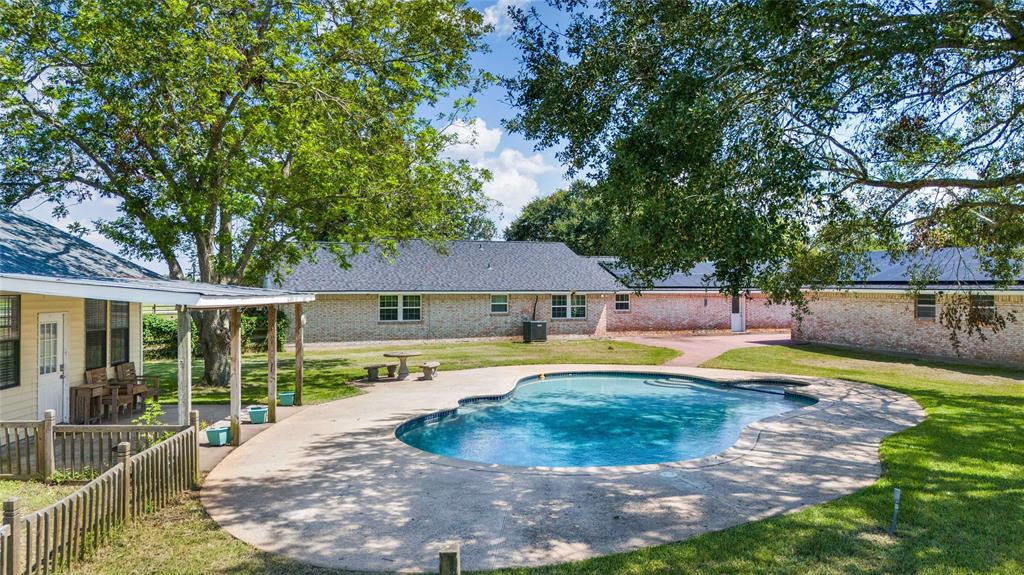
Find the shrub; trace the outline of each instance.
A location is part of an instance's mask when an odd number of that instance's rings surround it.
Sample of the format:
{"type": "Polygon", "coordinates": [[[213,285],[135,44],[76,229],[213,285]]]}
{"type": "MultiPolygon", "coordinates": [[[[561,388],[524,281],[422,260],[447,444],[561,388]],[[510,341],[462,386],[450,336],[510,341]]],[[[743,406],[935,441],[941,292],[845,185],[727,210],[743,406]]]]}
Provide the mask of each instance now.
{"type": "MultiPolygon", "coordinates": [[[[143,336],[146,356],[152,358],[175,358],[177,353],[177,322],[174,317],[154,314],[143,314],[143,336]]],[[[266,310],[261,308],[243,311],[241,326],[242,347],[245,352],[267,351],[266,341],[268,329],[266,310]]],[[[285,335],[289,326],[289,318],[280,312],[277,317],[278,331],[278,340],[277,347],[279,351],[284,349],[285,335]]],[[[192,322],[192,343],[194,356],[199,353],[199,334],[197,322],[192,322]]]]}

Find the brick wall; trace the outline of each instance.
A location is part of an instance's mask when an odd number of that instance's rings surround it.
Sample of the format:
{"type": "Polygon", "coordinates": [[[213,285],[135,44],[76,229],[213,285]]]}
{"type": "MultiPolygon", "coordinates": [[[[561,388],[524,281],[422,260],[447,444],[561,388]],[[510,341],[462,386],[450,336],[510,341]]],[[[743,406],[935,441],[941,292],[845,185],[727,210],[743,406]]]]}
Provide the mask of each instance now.
{"type": "MultiPolygon", "coordinates": [[[[996,306],[1003,313],[1014,310],[1019,320],[997,334],[986,333],[987,340],[983,342],[977,337],[961,337],[962,345],[959,357],[949,341],[949,331],[936,320],[915,319],[914,314],[914,300],[910,295],[898,293],[837,293],[819,293],[810,303],[810,314],[803,319],[802,323],[793,325],[793,339],[798,341],[841,345],[874,350],[889,351],[952,358],[962,358],[1007,364],[1024,365],[1024,295],[995,296],[996,306]]],[[[936,316],[941,315],[941,295],[937,300],[936,316]]]]}
{"type": "MultiPolygon", "coordinates": [[[[583,319],[551,319],[551,295],[509,295],[509,313],[496,314],[490,313],[490,294],[425,294],[421,296],[421,319],[417,321],[387,322],[379,321],[378,296],[374,294],[360,295],[320,295],[314,301],[303,305],[306,318],[305,340],[309,342],[381,341],[411,339],[436,339],[515,336],[522,335],[522,320],[531,318],[536,299],[536,319],[548,321],[548,334],[553,335],[604,335],[606,331],[606,303],[611,301],[611,294],[587,294],[587,317],[583,319]]],[[[287,305],[282,311],[286,315],[292,312],[287,305]]]]}
{"type": "MultiPolygon", "coordinates": [[[[549,335],[604,335],[609,332],[729,330],[730,326],[731,303],[729,298],[720,294],[661,294],[631,295],[631,311],[614,312],[614,295],[608,294],[587,294],[587,317],[583,319],[551,319],[551,295],[509,295],[509,313],[490,314],[490,294],[425,294],[421,296],[421,319],[417,321],[379,322],[378,296],[374,294],[358,295],[318,295],[316,301],[304,304],[307,320],[305,336],[309,343],[471,338],[478,337],[519,337],[522,332],[521,321],[532,317],[536,300],[536,320],[548,321],[549,335]]],[[[785,306],[765,306],[763,297],[755,296],[747,301],[748,329],[789,328],[789,308],[785,306]]],[[[291,314],[291,306],[284,306],[281,313],[291,314]]]]}
{"type": "MultiPolygon", "coordinates": [[[[617,311],[610,304],[608,315],[608,332],[729,330],[731,326],[731,297],[715,292],[706,294],[676,293],[669,294],[661,293],[630,294],[630,308],[629,312],[617,311]]],[[[747,329],[782,329],[790,327],[790,307],[783,305],[768,306],[764,297],[756,294],[746,298],[747,329]]]]}

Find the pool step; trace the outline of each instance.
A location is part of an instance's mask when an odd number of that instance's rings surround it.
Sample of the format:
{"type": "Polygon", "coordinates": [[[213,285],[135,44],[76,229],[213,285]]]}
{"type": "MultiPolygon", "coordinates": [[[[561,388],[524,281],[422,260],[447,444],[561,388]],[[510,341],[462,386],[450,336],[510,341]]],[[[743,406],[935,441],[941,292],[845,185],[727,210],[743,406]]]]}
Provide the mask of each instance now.
{"type": "Polygon", "coordinates": [[[786,395],[786,386],[778,385],[749,383],[751,384],[740,383],[738,384],[732,384],[732,387],[748,390],[779,395],[786,395]]]}
{"type": "Polygon", "coordinates": [[[665,378],[655,379],[645,380],[644,383],[652,386],[663,387],[678,388],[689,387],[694,383],[691,381],[681,379],[665,378]]]}

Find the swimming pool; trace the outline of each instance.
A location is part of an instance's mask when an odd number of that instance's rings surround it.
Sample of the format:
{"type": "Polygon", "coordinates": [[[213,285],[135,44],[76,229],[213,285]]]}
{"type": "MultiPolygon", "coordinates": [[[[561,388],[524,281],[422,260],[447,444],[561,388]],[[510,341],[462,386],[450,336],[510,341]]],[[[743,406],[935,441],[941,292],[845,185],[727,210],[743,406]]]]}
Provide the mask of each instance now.
{"type": "Polygon", "coordinates": [[[813,399],[793,395],[727,387],[696,379],[660,374],[597,372],[552,375],[522,379],[513,391],[503,397],[466,399],[458,409],[411,420],[396,429],[396,436],[408,445],[439,455],[470,461],[515,466],[569,467],[634,465],[694,459],[721,452],[736,442],[744,426],[764,418],[815,403],[813,399]]]}

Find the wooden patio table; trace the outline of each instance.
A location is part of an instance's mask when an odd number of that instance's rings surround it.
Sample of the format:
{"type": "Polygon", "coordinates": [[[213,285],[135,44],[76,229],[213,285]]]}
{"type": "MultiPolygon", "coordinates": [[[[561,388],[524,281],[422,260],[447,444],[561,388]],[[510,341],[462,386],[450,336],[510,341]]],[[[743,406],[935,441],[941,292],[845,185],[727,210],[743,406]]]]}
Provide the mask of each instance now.
{"type": "Polygon", "coordinates": [[[388,352],[383,354],[385,357],[398,358],[400,363],[397,378],[399,380],[403,380],[407,378],[409,374],[407,363],[408,358],[422,355],[422,352],[410,351],[397,351],[393,352],[388,352]]]}

